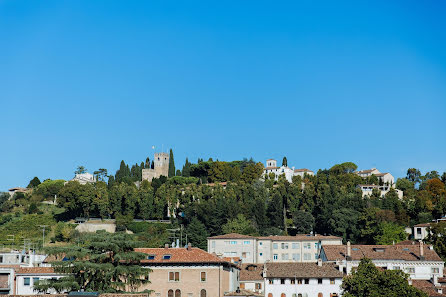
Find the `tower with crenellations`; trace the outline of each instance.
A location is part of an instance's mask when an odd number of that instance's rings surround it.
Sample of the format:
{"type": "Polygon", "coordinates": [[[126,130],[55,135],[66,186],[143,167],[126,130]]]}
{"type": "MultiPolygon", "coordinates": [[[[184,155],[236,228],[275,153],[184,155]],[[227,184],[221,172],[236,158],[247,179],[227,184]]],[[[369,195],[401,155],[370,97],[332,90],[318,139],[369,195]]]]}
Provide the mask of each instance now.
{"type": "Polygon", "coordinates": [[[160,176],[164,176],[168,177],[169,159],[169,154],[162,152],[160,153],[155,153],[154,156],[154,168],[148,169],[142,169],[142,181],[146,180],[150,182],[151,182],[153,178],[159,178],[160,176]]]}

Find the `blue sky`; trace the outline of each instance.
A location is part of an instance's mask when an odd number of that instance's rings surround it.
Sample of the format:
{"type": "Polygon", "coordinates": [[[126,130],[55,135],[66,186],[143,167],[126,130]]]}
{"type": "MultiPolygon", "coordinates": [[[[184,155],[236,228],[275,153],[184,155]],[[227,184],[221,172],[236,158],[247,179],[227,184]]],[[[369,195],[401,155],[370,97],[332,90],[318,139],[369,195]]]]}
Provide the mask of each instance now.
{"type": "Polygon", "coordinates": [[[187,157],[194,162],[198,157],[230,160],[252,157],[259,161],[287,156],[289,164],[298,168],[328,168],[339,162],[353,161],[362,169],[375,167],[401,177],[410,166],[425,170],[446,171],[446,18],[446,3],[442,1],[98,1],[0,1],[0,136],[0,191],[15,186],[26,186],[32,177],[70,179],[77,165],[83,165],[91,172],[102,167],[114,173],[123,158],[129,164],[140,162],[153,154],[152,146],[174,149],[176,164],[182,165],[187,157]]]}

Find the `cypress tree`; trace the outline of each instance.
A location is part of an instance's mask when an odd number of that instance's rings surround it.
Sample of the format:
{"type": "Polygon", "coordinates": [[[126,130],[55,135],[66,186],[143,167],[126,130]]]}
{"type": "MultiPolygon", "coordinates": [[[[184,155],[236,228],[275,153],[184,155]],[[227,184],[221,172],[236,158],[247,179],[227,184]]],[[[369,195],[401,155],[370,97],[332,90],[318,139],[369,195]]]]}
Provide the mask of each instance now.
{"type": "Polygon", "coordinates": [[[186,160],[182,170],[182,176],[185,177],[189,177],[190,175],[190,168],[191,164],[188,160],[188,158],[186,158],[186,160]]]}
{"type": "Polygon", "coordinates": [[[169,165],[168,172],[168,177],[172,177],[175,176],[175,169],[174,158],[172,149],[170,149],[169,165]]]}

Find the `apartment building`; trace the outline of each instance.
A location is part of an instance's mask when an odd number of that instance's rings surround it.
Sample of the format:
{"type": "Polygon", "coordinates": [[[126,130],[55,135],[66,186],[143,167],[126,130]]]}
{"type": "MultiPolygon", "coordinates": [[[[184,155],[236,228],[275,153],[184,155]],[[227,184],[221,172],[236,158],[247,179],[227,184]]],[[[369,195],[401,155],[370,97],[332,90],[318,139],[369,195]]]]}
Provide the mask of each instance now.
{"type": "Polygon", "coordinates": [[[377,185],[361,184],[357,186],[362,192],[362,197],[369,196],[369,198],[372,194],[374,189],[377,189],[379,192],[381,197],[383,197],[393,188],[397,195],[399,199],[402,199],[404,194],[403,191],[400,190],[388,185],[381,185],[383,186],[377,185]]]}
{"type": "Polygon", "coordinates": [[[247,264],[242,264],[240,268],[239,287],[244,290],[248,290],[252,292],[260,293],[264,293],[264,279],[263,274],[264,268],[264,264],[258,264],[251,263],[247,264]]]}
{"type": "MultiPolygon", "coordinates": [[[[63,275],[59,273],[56,273],[52,267],[21,267],[15,270],[15,295],[33,295],[42,294],[35,290],[34,287],[35,284],[40,281],[50,279],[60,279],[63,275]]],[[[58,293],[54,290],[50,290],[44,293],[47,294],[55,294],[58,293]]]]}
{"type": "Polygon", "coordinates": [[[319,261],[316,263],[266,263],[264,269],[265,291],[265,297],[335,297],[341,295],[341,288],[343,273],[337,269],[336,265],[332,263],[323,263],[319,261]]]}
{"type": "Polygon", "coordinates": [[[345,245],[327,245],[322,247],[320,257],[325,262],[336,263],[343,272],[349,274],[352,268],[358,266],[361,259],[365,257],[371,259],[376,266],[391,270],[402,270],[410,275],[411,280],[433,280],[435,283],[437,278],[443,276],[444,263],[435,251],[432,246],[425,246],[421,241],[417,244],[405,245],[350,245],[350,242],[345,245]]]}
{"type": "Polygon", "coordinates": [[[139,291],[147,290],[152,290],[151,296],[158,297],[223,297],[226,292],[234,292],[238,287],[239,269],[237,265],[197,248],[193,248],[189,246],[188,248],[138,248],[134,250],[148,255],[141,263],[144,267],[150,268],[152,271],[149,275],[150,284],[146,284],[139,288],[139,291]]]}
{"type": "Polygon", "coordinates": [[[342,238],[334,236],[310,235],[305,234],[293,236],[278,236],[256,237],[239,234],[235,233],[208,237],[208,252],[216,254],[225,257],[237,257],[241,259],[243,263],[264,263],[268,261],[273,262],[316,262],[322,245],[342,245],[342,238]]]}

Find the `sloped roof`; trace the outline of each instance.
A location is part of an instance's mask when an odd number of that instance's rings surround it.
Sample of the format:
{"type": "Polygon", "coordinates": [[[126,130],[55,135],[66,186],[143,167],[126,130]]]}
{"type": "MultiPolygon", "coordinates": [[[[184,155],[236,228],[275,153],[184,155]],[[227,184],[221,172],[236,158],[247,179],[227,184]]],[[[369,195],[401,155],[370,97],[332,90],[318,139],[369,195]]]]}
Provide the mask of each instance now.
{"type": "Polygon", "coordinates": [[[295,169],[294,172],[312,172],[314,171],[304,168],[302,169],[295,169]]]}
{"type": "MultiPolygon", "coordinates": [[[[392,260],[415,261],[420,261],[420,248],[419,243],[415,245],[351,245],[351,254],[352,260],[360,260],[365,257],[374,260],[392,260]]],[[[346,257],[347,249],[347,245],[326,245],[321,248],[323,249],[328,261],[342,260],[346,257]]],[[[442,261],[436,252],[432,249],[425,245],[424,248],[424,256],[426,261],[442,261]]]]}
{"type": "Polygon", "coordinates": [[[304,234],[297,234],[299,235],[291,236],[274,236],[258,237],[259,240],[263,240],[282,241],[304,241],[333,240],[339,240],[343,239],[341,237],[333,236],[318,235],[304,234]]]}
{"type": "Polygon", "coordinates": [[[432,225],[429,223],[423,223],[419,224],[413,226],[415,227],[429,227],[432,225]]]}
{"type": "Polygon", "coordinates": [[[250,263],[248,264],[242,264],[241,267],[240,274],[240,278],[239,276],[240,281],[263,281],[263,270],[264,264],[256,264],[250,263]],[[249,266],[250,268],[251,266],[255,266],[255,270],[248,270],[249,266]]]}
{"type": "Polygon", "coordinates": [[[16,274],[55,274],[54,268],[52,267],[21,267],[17,269],[16,270],[16,274]]]}
{"type": "Polygon", "coordinates": [[[197,263],[232,264],[218,257],[214,254],[207,253],[207,252],[198,248],[189,248],[191,249],[183,248],[136,248],[134,251],[144,253],[148,255],[153,255],[154,259],[148,260],[147,258],[140,262],[146,264],[157,263],[157,264],[164,263],[197,263]],[[168,259],[163,257],[166,255],[171,255],[168,259]]]}
{"type": "MultiPolygon", "coordinates": [[[[427,294],[428,294],[429,297],[446,296],[446,294],[442,294],[438,293],[435,286],[431,281],[427,280],[412,280],[412,286],[413,286],[421,290],[427,294]]],[[[446,288],[444,286],[440,286],[443,290],[443,292],[446,288]]]]}
{"type": "Polygon", "coordinates": [[[236,233],[228,233],[230,234],[219,235],[211,237],[207,237],[210,239],[246,239],[254,239],[256,238],[248,235],[244,235],[236,233]]]}
{"type": "Polygon", "coordinates": [[[308,263],[290,262],[285,263],[266,263],[266,277],[269,278],[291,277],[302,278],[323,278],[321,277],[330,278],[343,278],[343,273],[337,269],[334,263],[324,263],[320,266],[316,263],[308,263]]]}

